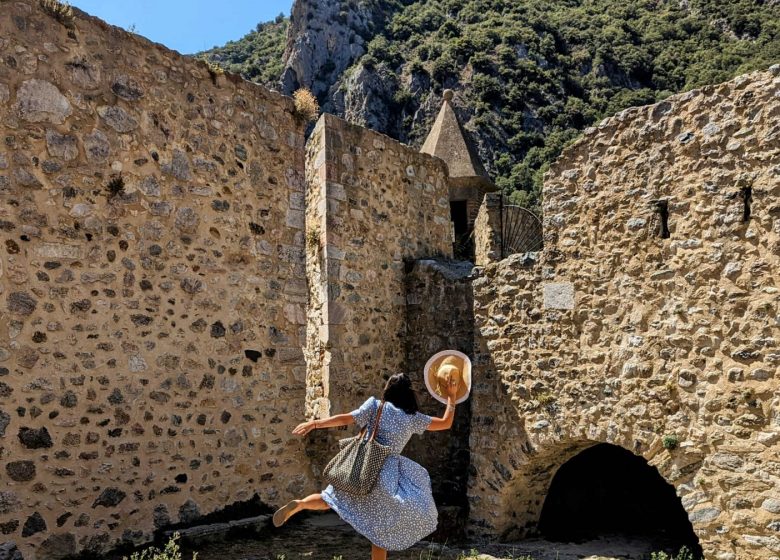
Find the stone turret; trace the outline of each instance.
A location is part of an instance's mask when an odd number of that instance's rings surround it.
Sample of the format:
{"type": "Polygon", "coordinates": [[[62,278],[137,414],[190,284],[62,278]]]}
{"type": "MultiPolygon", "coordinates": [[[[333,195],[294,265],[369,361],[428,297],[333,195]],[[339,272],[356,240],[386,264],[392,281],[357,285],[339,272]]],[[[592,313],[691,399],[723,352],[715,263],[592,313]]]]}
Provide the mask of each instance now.
{"type": "Polygon", "coordinates": [[[452,105],[453,90],[445,90],[442,107],[420,152],[439,157],[447,164],[449,175],[449,195],[456,253],[464,257],[472,256],[470,237],[478,211],[485,194],[497,190],[483,166],[470,137],[460,123],[452,105]]]}

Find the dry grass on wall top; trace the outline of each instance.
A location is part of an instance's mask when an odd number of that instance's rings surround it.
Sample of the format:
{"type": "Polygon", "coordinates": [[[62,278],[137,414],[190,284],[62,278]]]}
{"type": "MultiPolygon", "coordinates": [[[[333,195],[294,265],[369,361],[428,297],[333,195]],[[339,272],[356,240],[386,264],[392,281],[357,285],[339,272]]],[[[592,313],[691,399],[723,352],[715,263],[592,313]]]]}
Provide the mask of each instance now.
{"type": "Polygon", "coordinates": [[[295,107],[295,114],[302,122],[313,122],[318,118],[320,111],[319,103],[310,90],[305,88],[301,88],[294,92],[293,96],[295,107]]]}
{"type": "Polygon", "coordinates": [[[58,0],[40,0],[40,6],[46,13],[71,30],[74,26],[74,18],[72,9],[70,4],[66,2],[61,2],[58,0]]]}

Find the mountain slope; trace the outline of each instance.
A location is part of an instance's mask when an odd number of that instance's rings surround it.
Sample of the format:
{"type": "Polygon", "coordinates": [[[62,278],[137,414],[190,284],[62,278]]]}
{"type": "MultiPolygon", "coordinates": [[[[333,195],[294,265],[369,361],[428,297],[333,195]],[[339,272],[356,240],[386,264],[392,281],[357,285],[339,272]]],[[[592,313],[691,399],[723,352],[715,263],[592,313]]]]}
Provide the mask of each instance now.
{"type": "Polygon", "coordinates": [[[497,184],[521,204],[537,207],[543,172],[565,144],[577,136],[582,129],[624,108],[656,101],[672,93],[726,80],[736,75],[780,62],[780,2],[774,0],[485,0],[296,0],[285,46],[284,66],[279,74],[282,90],[288,93],[300,86],[311,87],[326,110],[420,146],[440,106],[443,89],[454,88],[461,121],[473,132],[481,157],[497,184]]]}
{"type": "Polygon", "coordinates": [[[232,41],[221,47],[217,47],[197,55],[219,65],[227,71],[242,75],[245,79],[271,87],[276,88],[282,71],[284,67],[283,60],[284,49],[288,31],[289,19],[283,15],[279,15],[274,21],[258,24],[255,30],[249,33],[240,40],[232,41]]]}

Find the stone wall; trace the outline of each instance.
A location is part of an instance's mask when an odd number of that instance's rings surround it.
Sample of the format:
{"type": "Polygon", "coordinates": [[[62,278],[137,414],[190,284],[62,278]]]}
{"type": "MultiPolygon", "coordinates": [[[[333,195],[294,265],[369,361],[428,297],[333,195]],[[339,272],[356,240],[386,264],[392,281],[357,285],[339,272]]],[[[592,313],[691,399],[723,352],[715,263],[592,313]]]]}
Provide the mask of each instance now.
{"type": "Polygon", "coordinates": [[[484,197],[477,214],[474,225],[475,264],[480,267],[502,259],[502,236],[501,219],[502,193],[488,193],[484,197]]]}
{"type": "Polygon", "coordinates": [[[646,459],[674,486],[709,559],[780,558],[780,384],[778,378],[780,322],[780,66],[771,70],[676,96],[652,106],[627,110],[591,129],[563,155],[547,176],[544,194],[545,249],[537,259],[520,255],[486,266],[474,282],[477,380],[474,393],[471,447],[474,475],[470,484],[472,531],[513,537],[533,532],[551,479],[559,466],[577,453],[599,441],[619,445],[646,459]],[[680,445],[663,447],[663,436],[676,436],[680,445]]]}
{"type": "Polygon", "coordinates": [[[405,319],[406,297],[404,281],[407,263],[423,257],[450,256],[452,249],[446,167],[442,161],[414,150],[387,137],[325,114],[321,118],[308,141],[306,234],[307,240],[307,263],[310,281],[309,338],[308,352],[312,366],[308,380],[308,412],[320,417],[353,409],[369,396],[378,394],[386,376],[403,370],[406,359],[405,341],[406,329],[405,319]]]}
{"type": "Polygon", "coordinates": [[[36,1],[2,1],[0,28],[0,238],[0,541],[15,541],[28,559],[78,551],[100,552],[118,541],[141,542],[157,527],[185,522],[257,494],[265,504],[274,505],[311,489],[302,443],[289,433],[304,415],[305,389],[304,337],[307,290],[304,263],[304,130],[292,115],[292,101],[248,83],[213,74],[202,64],[82,14],[61,23],[43,12],[36,1]]]}
{"type": "Polygon", "coordinates": [[[474,399],[459,410],[455,433],[412,442],[409,452],[430,468],[443,513],[461,511],[466,468],[472,532],[513,537],[533,532],[552,476],[565,461],[596,442],[613,442],[647,459],[676,489],[710,559],[780,558],[780,391],[777,380],[780,229],[780,67],[621,113],[587,132],[551,170],[545,189],[545,250],[495,262],[495,238],[484,237],[477,279],[465,265],[423,259],[452,256],[447,171],[443,163],[383,136],[324,115],[307,145],[289,99],[228,76],[82,14],[57,21],[32,0],[2,1],[0,27],[0,395],[0,542],[16,542],[31,560],[80,551],[102,552],[118,542],[141,543],[158,527],[195,521],[202,515],[254,497],[271,507],[312,490],[334,435],[319,434],[304,444],[289,433],[300,419],[350,410],[381,389],[385,376],[402,370],[414,375],[424,412],[442,411],[422,390],[421,369],[430,354],[445,347],[474,348],[474,399]],[[664,449],[664,436],[680,441],[676,449],[664,449]]]}

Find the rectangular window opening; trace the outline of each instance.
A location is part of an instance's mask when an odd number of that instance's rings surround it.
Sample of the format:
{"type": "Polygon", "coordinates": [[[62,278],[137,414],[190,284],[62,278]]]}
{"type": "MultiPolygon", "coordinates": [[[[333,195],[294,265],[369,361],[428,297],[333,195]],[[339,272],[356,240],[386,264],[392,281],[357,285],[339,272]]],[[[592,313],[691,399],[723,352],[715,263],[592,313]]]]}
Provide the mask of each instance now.
{"type": "Polygon", "coordinates": [[[741,195],[743,202],[743,222],[748,222],[750,219],[752,210],[751,206],[752,202],[752,187],[743,187],[741,190],[741,195]]]}
{"type": "Polygon", "coordinates": [[[668,201],[666,200],[657,200],[655,203],[655,210],[658,215],[659,219],[658,237],[665,239],[670,238],[670,233],[668,225],[669,216],[668,201]]]}

